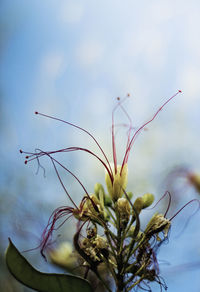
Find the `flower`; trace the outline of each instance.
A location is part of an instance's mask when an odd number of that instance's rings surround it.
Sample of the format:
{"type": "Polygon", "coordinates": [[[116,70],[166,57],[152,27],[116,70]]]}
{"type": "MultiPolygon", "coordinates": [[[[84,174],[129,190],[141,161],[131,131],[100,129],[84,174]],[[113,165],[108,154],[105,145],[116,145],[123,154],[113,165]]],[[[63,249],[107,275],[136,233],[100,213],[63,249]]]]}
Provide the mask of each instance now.
{"type": "MultiPolygon", "coordinates": [[[[26,154],[26,158],[25,163],[35,160],[38,162],[38,167],[42,167],[40,161],[43,156],[47,156],[51,161],[58,179],[71,202],[73,207],[64,206],[56,209],[50,217],[47,225],[42,235],[42,241],[40,246],[43,257],[45,249],[51,240],[53,231],[63,225],[67,219],[73,216],[77,221],[77,228],[73,238],[74,249],[81,259],[86,270],[85,278],[90,270],[100,280],[108,291],[112,291],[105,279],[100,276],[100,266],[106,267],[107,277],[111,276],[115,283],[118,291],[130,290],[141,286],[143,282],[148,289],[151,282],[156,282],[166,290],[166,284],[159,275],[159,270],[156,256],[158,248],[166,240],[171,224],[172,219],[180,212],[180,210],[170,219],[166,218],[170,205],[171,197],[168,191],[164,195],[169,195],[169,203],[165,214],[155,213],[150,220],[143,233],[140,226],[141,214],[146,209],[154,203],[154,194],[147,193],[135,199],[132,193],[127,191],[128,171],[128,161],[131,150],[137,136],[146,126],[153,121],[166,104],[182,91],[178,91],[163,104],[157,111],[152,118],[137,129],[131,134],[133,129],[131,121],[123,105],[123,103],[129,95],[122,100],[118,99],[118,103],[113,110],[112,115],[112,149],[113,163],[111,163],[97,139],[88,131],[81,127],[66,121],[50,116],[36,112],[37,115],[43,116],[69,125],[87,134],[95,143],[101,152],[101,156],[87,148],[73,146],[62,149],[51,151],[45,151],[38,149],[34,152],[25,152],[21,150],[19,151],[26,154]],[[67,167],[54,157],[54,154],[63,153],[68,153],[75,151],[83,151],[96,158],[106,170],[105,179],[107,193],[104,189],[103,185],[99,183],[95,184],[94,193],[89,193],[77,175],[71,172],[67,167]],[[117,152],[115,138],[115,126],[114,118],[115,112],[119,107],[129,119],[128,134],[125,151],[122,157],[121,164],[118,164],[117,152]],[[79,205],[74,202],[61,178],[58,170],[58,166],[62,168],[74,178],[82,188],[83,192],[83,197],[79,205]],[[134,202],[130,201],[133,196],[134,202]]],[[[67,252],[66,244],[57,251],[51,252],[51,259],[55,262],[62,264],[66,263],[73,253],[72,251],[67,252]]]]}

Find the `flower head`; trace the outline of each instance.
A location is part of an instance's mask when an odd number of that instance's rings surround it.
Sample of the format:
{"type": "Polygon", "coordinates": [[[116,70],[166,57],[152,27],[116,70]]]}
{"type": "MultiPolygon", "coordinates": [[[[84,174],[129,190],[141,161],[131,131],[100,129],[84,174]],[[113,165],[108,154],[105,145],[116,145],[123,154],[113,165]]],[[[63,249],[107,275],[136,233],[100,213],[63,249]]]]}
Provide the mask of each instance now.
{"type": "MultiPolygon", "coordinates": [[[[144,231],[141,230],[140,222],[141,218],[140,214],[146,211],[149,206],[151,206],[154,200],[154,195],[150,193],[146,193],[142,196],[135,198],[131,192],[127,192],[128,172],[128,161],[131,150],[137,136],[147,125],[153,121],[166,104],[181,92],[179,91],[168,99],[157,111],[152,118],[137,129],[133,129],[131,120],[123,105],[123,103],[129,95],[125,99],[119,100],[112,113],[112,147],[113,165],[111,163],[97,139],[88,131],[81,127],[66,121],[60,119],[36,112],[36,114],[53,119],[71,126],[87,134],[95,143],[101,152],[101,156],[87,148],[73,146],[54,151],[45,151],[38,149],[34,153],[19,151],[27,154],[25,164],[35,159],[38,163],[38,167],[42,167],[40,161],[43,156],[47,156],[51,161],[58,179],[71,202],[74,207],[60,207],[53,212],[43,233],[40,247],[43,255],[46,247],[49,243],[51,239],[53,231],[63,225],[68,218],[73,217],[77,220],[77,229],[73,239],[74,248],[83,262],[83,266],[87,268],[86,277],[89,269],[98,277],[109,292],[111,290],[99,273],[99,267],[103,264],[107,272],[107,277],[111,276],[114,280],[117,287],[118,291],[130,290],[141,286],[143,282],[149,288],[149,283],[155,281],[162,287],[166,288],[165,282],[160,278],[156,255],[158,247],[167,237],[171,224],[171,220],[179,213],[177,212],[170,220],[166,217],[170,204],[171,198],[170,194],[166,192],[169,196],[169,206],[164,214],[154,214],[147,225],[144,231]],[[106,170],[105,180],[107,189],[106,193],[102,184],[97,183],[94,188],[94,193],[90,194],[77,175],[72,172],[53,155],[53,154],[74,152],[75,151],[83,151],[96,158],[106,170]],[[121,164],[118,164],[117,150],[115,139],[115,123],[114,118],[116,110],[120,108],[124,112],[129,121],[126,145],[121,164]],[[58,166],[60,167],[72,176],[82,188],[83,192],[83,197],[79,205],[74,202],[61,178],[58,170],[58,166]],[[130,201],[133,196],[134,202],[130,201]],[[164,233],[164,238],[160,235],[164,233]]],[[[58,252],[54,252],[50,255],[53,261],[62,262],[72,254],[67,254],[65,247],[58,252]]]]}

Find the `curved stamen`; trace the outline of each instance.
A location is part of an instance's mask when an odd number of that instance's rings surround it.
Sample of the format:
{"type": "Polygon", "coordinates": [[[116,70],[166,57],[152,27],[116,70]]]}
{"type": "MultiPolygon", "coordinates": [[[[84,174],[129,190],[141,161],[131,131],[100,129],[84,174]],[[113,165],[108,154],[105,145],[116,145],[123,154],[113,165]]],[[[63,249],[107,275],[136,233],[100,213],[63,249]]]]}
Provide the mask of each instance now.
{"type": "Polygon", "coordinates": [[[48,243],[51,237],[54,230],[56,230],[62,226],[73,214],[73,212],[74,208],[66,206],[61,206],[54,210],[49,218],[46,226],[42,233],[42,240],[38,246],[34,248],[23,251],[24,252],[29,252],[40,248],[40,252],[41,254],[44,258],[46,261],[46,257],[44,253],[44,249],[50,244],[48,243]],[[68,215],[69,215],[60,225],[55,228],[56,221],[65,216],[68,215]]]}
{"type": "MultiPolygon", "coordinates": [[[[128,119],[129,120],[129,124],[128,135],[126,149],[126,151],[130,142],[130,139],[131,131],[133,128],[132,124],[132,120],[125,108],[122,106],[122,103],[120,103],[120,107],[128,119]]],[[[122,168],[121,171],[122,173],[122,168]]],[[[129,98],[129,95],[128,96],[129,98]]]]}
{"type": "Polygon", "coordinates": [[[117,173],[117,157],[116,150],[115,135],[115,131],[114,116],[115,112],[119,106],[120,106],[127,116],[128,116],[128,115],[125,110],[122,106],[122,102],[123,104],[124,102],[130,95],[128,93],[126,97],[124,97],[121,101],[119,97],[117,98],[118,102],[116,106],[114,108],[112,112],[112,142],[113,158],[115,174],[117,173]]]}
{"type": "Polygon", "coordinates": [[[145,126],[152,122],[163,108],[167,104],[176,96],[183,91],[179,90],[175,93],[175,94],[168,99],[157,111],[150,120],[145,123],[141,126],[139,128],[135,133],[131,139],[131,140],[128,147],[127,147],[124,157],[122,165],[122,170],[123,168],[123,166],[127,163],[129,155],[129,153],[132,147],[136,137],[141,131],[145,126]]]}
{"type": "Polygon", "coordinates": [[[26,156],[26,159],[28,159],[26,163],[31,161],[37,159],[37,158],[47,154],[51,154],[67,152],[79,151],[83,151],[88,153],[95,157],[100,161],[107,171],[112,182],[113,180],[112,173],[111,173],[109,168],[107,164],[97,155],[93,152],[86,148],[78,147],[72,146],[74,147],[69,147],[53,151],[50,151],[39,153],[23,152],[25,151],[21,152],[29,155],[26,156]]]}
{"type": "MultiPolygon", "coordinates": [[[[63,165],[57,160],[47,153],[44,152],[51,160],[53,164],[55,170],[58,178],[63,188],[67,194],[69,198],[76,208],[78,209],[78,208],[67,191],[63,183],[56,166],[55,163],[55,162],[59,165],[69,173],[76,179],[83,189],[86,194],[87,197],[91,202],[94,208],[98,213],[99,211],[96,205],[92,199],[89,195],[88,191],[86,189],[83,184],[77,176],[63,165]]],[[[39,148],[38,150],[42,152],[39,148]]]]}
{"type": "Polygon", "coordinates": [[[56,230],[62,226],[66,221],[67,220],[73,215],[73,208],[69,207],[63,207],[65,208],[60,207],[62,208],[57,208],[52,214],[49,219],[47,224],[42,234],[42,241],[39,247],[41,247],[41,255],[46,259],[45,255],[44,254],[44,250],[48,244],[54,230],[56,230]],[[56,221],[67,215],[69,215],[60,225],[55,228],[56,221]],[[70,214],[71,212],[72,214],[70,214]]]}
{"type": "Polygon", "coordinates": [[[164,216],[165,218],[169,210],[171,203],[171,195],[169,191],[165,192],[169,195],[169,199],[167,208],[165,212],[164,216]]]}
{"type": "Polygon", "coordinates": [[[102,153],[107,163],[110,170],[110,172],[112,175],[113,178],[112,169],[110,165],[109,161],[105,153],[100,145],[94,136],[88,131],[81,127],[74,124],[58,118],[44,114],[40,113],[36,111],[35,114],[37,114],[48,118],[62,122],[78,129],[84,132],[92,138],[102,153]]]}
{"type": "Polygon", "coordinates": [[[153,207],[150,207],[145,210],[151,210],[155,208],[161,201],[161,199],[162,201],[167,194],[169,197],[168,205],[164,215],[165,218],[169,210],[171,203],[171,195],[169,191],[166,191],[162,196],[156,203],[153,207]]]}
{"type": "Polygon", "coordinates": [[[195,201],[196,203],[197,201],[199,205],[197,209],[192,215],[192,216],[196,214],[200,208],[200,201],[197,199],[193,199],[191,200],[182,207],[169,219],[170,221],[174,219],[184,208],[190,204],[195,201]]]}
{"type": "MultiPolygon", "coordinates": [[[[75,203],[69,194],[60,176],[56,166],[55,163],[56,162],[58,164],[74,177],[82,187],[84,191],[88,196],[89,198],[89,195],[87,191],[84,186],[75,174],[74,174],[68,169],[58,161],[54,158],[48,153],[39,149],[36,149],[40,151],[39,155],[41,152],[43,155],[47,155],[50,158],[56,172],[56,174],[65,192],[72,203],[75,207],[76,208],[78,209],[77,205],[75,203]]],[[[39,159],[38,155],[37,158],[39,159]]]]}

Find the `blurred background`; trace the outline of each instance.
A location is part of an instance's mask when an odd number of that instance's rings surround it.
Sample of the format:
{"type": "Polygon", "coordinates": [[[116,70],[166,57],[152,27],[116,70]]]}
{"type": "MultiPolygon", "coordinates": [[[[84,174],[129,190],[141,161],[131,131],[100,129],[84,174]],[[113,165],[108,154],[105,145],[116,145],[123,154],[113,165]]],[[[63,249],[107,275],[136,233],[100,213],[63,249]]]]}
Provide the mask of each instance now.
{"type": "MultiPolygon", "coordinates": [[[[200,108],[200,4],[199,0],[183,1],[178,0],[170,1],[165,0],[139,1],[130,0],[119,1],[37,0],[1,0],[0,7],[0,138],[1,171],[0,176],[0,283],[2,291],[32,291],[16,282],[8,273],[4,261],[4,253],[10,236],[20,251],[36,247],[40,241],[41,234],[53,210],[60,206],[71,205],[57,179],[51,163],[46,159],[40,160],[46,171],[45,178],[41,169],[37,173],[37,163],[33,162],[24,165],[24,156],[19,153],[19,149],[32,152],[36,147],[46,151],[72,146],[86,147],[98,153],[98,149],[90,138],[79,130],[66,125],[34,114],[35,110],[64,119],[83,127],[91,132],[98,140],[111,161],[111,115],[118,96],[122,98],[129,93],[130,97],[124,104],[135,129],[151,118],[156,111],[166,100],[180,89],[184,92],[177,96],[139,136],[131,152],[129,162],[129,189],[137,196],[152,191],[158,200],[167,189],[173,193],[170,217],[182,206],[190,200],[199,198],[199,194],[192,185],[188,183],[187,176],[190,172],[200,173],[199,136],[200,108]],[[186,166],[187,170],[182,176],[182,171],[186,166]]],[[[200,288],[200,232],[199,228],[200,212],[192,217],[199,204],[195,201],[174,218],[169,243],[161,247],[158,255],[161,273],[168,285],[168,291],[198,292],[200,288]],[[184,228],[189,219],[189,224],[184,228]]],[[[98,161],[84,153],[69,153],[59,156],[62,162],[79,177],[90,194],[96,182],[104,183],[104,170],[98,161]]],[[[69,192],[78,205],[83,195],[83,191],[74,179],[65,172],[60,172],[69,192]]],[[[44,262],[37,250],[24,254],[36,267],[47,272],[55,271],[54,267],[44,262]]],[[[75,225],[72,220],[67,222],[57,234],[57,241],[71,240],[75,225]]],[[[119,164],[126,144],[126,128],[119,127],[116,136],[119,164]]],[[[118,110],[116,114],[116,124],[129,122],[123,111],[118,110]]],[[[155,209],[162,211],[167,209],[167,197],[155,209]]],[[[153,291],[160,291],[160,287],[154,286],[153,291]]]]}

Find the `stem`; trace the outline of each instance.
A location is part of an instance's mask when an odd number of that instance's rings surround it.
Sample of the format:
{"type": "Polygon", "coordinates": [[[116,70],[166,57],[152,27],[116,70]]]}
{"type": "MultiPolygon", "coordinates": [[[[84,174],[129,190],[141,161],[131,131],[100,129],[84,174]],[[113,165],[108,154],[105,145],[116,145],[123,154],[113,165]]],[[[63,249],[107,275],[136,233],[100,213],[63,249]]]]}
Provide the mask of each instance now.
{"type": "Polygon", "coordinates": [[[108,207],[105,207],[108,213],[113,220],[115,224],[116,227],[117,222],[111,211],[110,211],[108,207]]]}
{"type": "Polygon", "coordinates": [[[117,275],[117,279],[116,284],[117,288],[117,292],[119,292],[123,291],[124,285],[124,274],[122,271],[124,266],[123,259],[123,249],[121,248],[123,245],[123,239],[122,235],[123,229],[122,231],[121,224],[120,215],[116,207],[117,225],[117,247],[116,245],[117,251],[117,259],[116,257],[117,263],[117,271],[118,269],[117,275]]]}
{"type": "Polygon", "coordinates": [[[132,285],[127,289],[127,291],[131,291],[131,289],[135,287],[142,281],[144,277],[142,277],[139,279],[132,285]]]}
{"type": "Polygon", "coordinates": [[[130,244],[129,251],[125,261],[124,267],[124,271],[126,266],[127,266],[129,259],[133,252],[133,248],[135,244],[139,230],[140,230],[140,222],[138,214],[136,210],[132,204],[131,202],[131,205],[134,212],[134,215],[131,216],[134,216],[136,220],[136,224],[135,229],[133,234],[133,238],[130,244]]]}
{"type": "Polygon", "coordinates": [[[97,270],[96,272],[95,270],[95,273],[98,278],[109,292],[113,292],[112,291],[104,280],[100,275],[97,270]]]}

